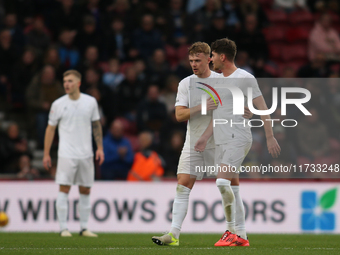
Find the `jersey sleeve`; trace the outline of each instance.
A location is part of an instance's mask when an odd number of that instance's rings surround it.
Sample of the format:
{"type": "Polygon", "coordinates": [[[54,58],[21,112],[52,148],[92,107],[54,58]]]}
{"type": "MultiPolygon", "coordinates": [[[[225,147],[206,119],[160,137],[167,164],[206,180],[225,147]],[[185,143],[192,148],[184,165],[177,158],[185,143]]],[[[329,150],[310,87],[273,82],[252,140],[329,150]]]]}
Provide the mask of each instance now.
{"type": "Polygon", "coordinates": [[[52,126],[57,126],[59,122],[60,118],[58,108],[56,103],[54,103],[56,102],[52,103],[51,108],[49,114],[48,124],[52,126]]]}
{"type": "Polygon", "coordinates": [[[184,106],[189,107],[188,93],[188,89],[183,81],[182,80],[179,84],[178,89],[176,100],[175,106],[184,106]]]}
{"type": "Polygon", "coordinates": [[[91,119],[91,121],[95,121],[100,120],[100,116],[97,102],[94,98],[94,105],[92,114],[91,119]]]}
{"type": "Polygon", "coordinates": [[[256,98],[262,95],[261,91],[260,91],[258,83],[255,77],[246,77],[243,82],[247,85],[245,87],[244,85],[245,91],[243,91],[244,95],[245,95],[249,94],[247,93],[248,87],[251,87],[252,89],[252,99],[256,98]]]}

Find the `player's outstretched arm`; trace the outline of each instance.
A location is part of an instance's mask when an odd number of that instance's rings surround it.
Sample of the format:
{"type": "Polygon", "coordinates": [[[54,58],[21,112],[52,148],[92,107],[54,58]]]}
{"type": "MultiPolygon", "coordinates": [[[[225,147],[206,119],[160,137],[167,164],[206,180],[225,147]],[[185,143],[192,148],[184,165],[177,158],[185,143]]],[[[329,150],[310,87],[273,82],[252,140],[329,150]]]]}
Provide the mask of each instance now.
{"type": "Polygon", "coordinates": [[[99,120],[92,122],[92,128],[94,139],[96,143],[97,147],[96,156],[96,160],[99,160],[99,165],[101,165],[104,161],[103,143],[102,131],[102,127],[99,120]]]}
{"type": "MultiPolygon", "coordinates": [[[[281,149],[274,136],[271,124],[273,122],[267,121],[265,121],[271,119],[269,115],[261,115],[261,119],[264,123],[264,127],[266,136],[268,150],[272,157],[277,158],[280,154],[281,149]]],[[[268,110],[268,108],[264,100],[263,96],[260,96],[253,99],[253,105],[259,110],[268,110]]]]}
{"type": "Polygon", "coordinates": [[[205,149],[208,139],[212,136],[213,132],[213,120],[211,120],[208,127],[207,128],[201,136],[197,141],[194,147],[195,151],[199,152],[203,152],[205,149]]]}
{"type": "Polygon", "coordinates": [[[43,165],[46,170],[48,170],[50,169],[52,165],[51,162],[50,151],[53,140],[55,134],[56,126],[48,125],[45,132],[44,146],[44,150],[43,165]]]}
{"type": "MultiPolygon", "coordinates": [[[[197,106],[190,108],[189,108],[185,106],[176,106],[175,111],[176,118],[178,122],[181,122],[189,120],[190,118],[198,114],[201,110],[201,105],[197,105],[197,106]]],[[[211,99],[213,98],[209,98],[207,101],[207,111],[213,110],[217,109],[219,103],[217,100],[216,103],[211,99]]]]}

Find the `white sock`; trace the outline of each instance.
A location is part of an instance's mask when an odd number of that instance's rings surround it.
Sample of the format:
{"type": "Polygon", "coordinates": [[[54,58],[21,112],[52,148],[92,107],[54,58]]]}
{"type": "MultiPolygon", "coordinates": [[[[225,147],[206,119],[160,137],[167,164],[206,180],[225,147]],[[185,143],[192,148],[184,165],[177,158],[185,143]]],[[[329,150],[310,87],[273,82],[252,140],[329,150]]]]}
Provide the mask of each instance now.
{"type": "Polygon", "coordinates": [[[81,230],[83,229],[87,229],[87,225],[88,221],[91,211],[90,196],[88,195],[80,194],[79,202],[79,206],[80,224],[81,230]]]}
{"type": "Polygon", "coordinates": [[[245,225],[245,214],[243,202],[239,191],[239,186],[231,186],[232,189],[234,193],[235,199],[235,223],[235,231],[237,235],[238,235],[242,238],[247,240],[246,230],[245,225]]]}
{"type": "Polygon", "coordinates": [[[235,233],[235,199],[233,191],[231,188],[231,181],[225,179],[219,178],[216,180],[216,184],[220,191],[222,198],[222,207],[223,205],[226,221],[226,227],[230,232],[235,233]]]}
{"type": "Polygon", "coordinates": [[[173,205],[172,217],[172,221],[170,233],[172,233],[175,238],[178,239],[179,237],[182,224],[187,213],[189,201],[189,197],[191,189],[182,185],[178,184],[176,190],[176,194],[173,205]]]}
{"type": "Polygon", "coordinates": [[[59,222],[61,231],[67,229],[67,224],[68,206],[68,194],[63,192],[60,192],[59,190],[58,194],[56,204],[58,220],[59,222]]]}

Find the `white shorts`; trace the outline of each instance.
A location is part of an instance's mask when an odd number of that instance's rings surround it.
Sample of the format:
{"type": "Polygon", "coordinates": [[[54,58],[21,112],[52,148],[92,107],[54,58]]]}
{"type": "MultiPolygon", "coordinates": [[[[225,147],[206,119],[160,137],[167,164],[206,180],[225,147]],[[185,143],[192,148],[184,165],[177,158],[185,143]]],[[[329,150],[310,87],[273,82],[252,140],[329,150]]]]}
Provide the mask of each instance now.
{"type": "Polygon", "coordinates": [[[206,149],[204,152],[200,153],[195,151],[195,150],[185,146],[182,150],[178,165],[177,174],[189,174],[198,180],[202,180],[205,172],[206,172],[208,176],[216,176],[217,172],[211,172],[207,171],[207,167],[209,166],[213,166],[214,164],[214,160],[215,150],[214,148],[210,149],[206,149]]]}
{"type": "Polygon", "coordinates": [[[58,157],[56,175],[55,180],[57,184],[64,185],[77,185],[87,187],[91,187],[94,182],[94,168],[93,157],[88,158],[78,159],[66,158],[58,157]]]}
{"type": "Polygon", "coordinates": [[[235,172],[239,173],[240,166],[241,166],[244,159],[248,153],[252,145],[252,140],[248,141],[242,141],[238,140],[236,141],[232,141],[226,144],[224,144],[216,145],[215,164],[218,165],[223,164],[232,166],[233,168],[233,172],[235,172]]]}

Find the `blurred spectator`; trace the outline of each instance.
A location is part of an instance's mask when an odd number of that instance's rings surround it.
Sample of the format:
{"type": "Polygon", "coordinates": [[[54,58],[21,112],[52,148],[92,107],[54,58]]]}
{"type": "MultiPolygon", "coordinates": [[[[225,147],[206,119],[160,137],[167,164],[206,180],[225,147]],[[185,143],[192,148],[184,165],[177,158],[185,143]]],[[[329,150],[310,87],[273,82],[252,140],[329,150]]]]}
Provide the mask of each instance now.
{"type": "Polygon", "coordinates": [[[165,104],[160,101],[160,95],[158,87],[155,85],[151,85],[148,89],[148,91],[146,99],[142,100],[137,109],[137,124],[138,130],[143,131],[141,130],[159,131],[163,126],[167,117],[167,112],[165,104]]]}
{"type": "MultiPolygon", "coordinates": [[[[5,16],[3,29],[7,29],[10,30],[11,35],[13,44],[20,50],[25,46],[26,40],[26,39],[23,33],[22,27],[18,24],[17,19],[17,15],[14,13],[9,13],[5,16]]],[[[0,16],[1,18],[1,14],[0,16]]]]}
{"type": "Polygon", "coordinates": [[[277,8],[281,9],[288,13],[299,10],[300,9],[307,9],[306,0],[274,0],[274,7],[277,8]]]}
{"type": "Polygon", "coordinates": [[[99,114],[100,118],[100,122],[103,128],[105,128],[106,124],[106,120],[102,105],[101,98],[101,94],[98,88],[89,88],[87,91],[87,93],[95,98],[97,102],[98,106],[99,114]]]}
{"type": "Polygon", "coordinates": [[[81,18],[80,14],[79,9],[74,3],[74,0],[59,0],[59,4],[52,14],[50,20],[51,27],[53,31],[55,34],[55,36],[60,33],[62,29],[77,30],[80,26],[81,18]]]}
{"type": "Polygon", "coordinates": [[[38,70],[38,63],[36,53],[33,47],[29,47],[25,49],[25,50],[20,60],[14,67],[11,74],[12,78],[11,94],[12,96],[12,104],[18,107],[23,107],[25,102],[25,92],[29,83],[38,70]]]}
{"type": "Polygon", "coordinates": [[[176,176],[178,163],[179,162],[179,158],[181,154],[184,143],[184,138],[183,133],[179,131],[175,131],[172,135],[171,138],[170,143],[167,142],[164,149],[163,153],[166,164],[165,171],[165,176],[176,176]]]}
{"type": "Polygon", "coordinates": [[[160,88],[163,88],[165,80],[169,72],[170,67],[166,59],[165,51],[162,49],[156,49],[153,53],[151,58],[149,62],[149,66],[148,70],[150,74],[150,82],[154,84],[160,84],[160,88]]]}
{"type": "Polygon", "coordinates": [[[235,0],[222,0],[222,7],[224,14],[225,18],[226,16],[225,25],[232,31],[238,31],[241,25],[241,18],[238,16],[240,15],[239,12],[236,7],[237,7],[236,2],[235,0]]]}
{"type": "Polygon", "coordinates": [[[170,114],[175,108],[175,104],[176,100],[177,92],[178,85],[180,81],[178,77],[175,75],[169,75],[165,83],[165,87],[162,93],[161,99],[165,104],[166,105],[168,114],[170,114]]]}
{"type": "Polygon", "coordinates": [[[111,90],[111,89],[101,83],[100,76],[100,75],[97,70],[93,69],[94,68],[90,68],[86,70],[85,74],[84,85],[81,87],[82,91],[86,91],[86,93],[88,93],[93,89],[97,89],[100,93],[100,105],[102,106],[103,112],[107,119],[109,124],[117,114],[117,103],[116,96],[111,90]]]}
{"type": "Polygon", "coordinates": [[[239,51],[236,56],[235,61],[235,63],[236,67],[240,68],[252,74],[253,74],[253,71],[251,67],[249,62],[248,53],[245,51],[239,51]]]}
{"type": "Polygon", "coordinates": [[[259,27],[262,28],[267,25],[268,22],[267,17],[260,4],[259,1],[255,0],[241,0],[238,10],[238,15],[240,18],[243,25],[244,25],[246,21],[246,17],[249,15],[253,15],[257,18],[259,27]]]}
{"type": "Polygon", "coordinates": [[[163,43],[162,41],[160,32],[154,27],[154,18],[150,15],[147,14],[142,17],[141,24],[141,28],[136,29],[133,34],[133,41],[136,48],[139,52],[140,55],[146,60],[151,56],[155,49],[159,48],[163,48],[163,43]]]}
{"type": "Polygon", "coordinates": [[[152,140],[153,138],[151,132],[142,132],[138,138],[140,148],[140,152],[136,153],[131,169],[128,174],[127,179],[129,181],[148,181],[157,180],[165,173],[163,168],[164,162],[160,156],[155,151],[151,150],[152,140]]]}
{"type": "Polygon", "coordinates": [[[78,63],[80,57],[79,52],[73,45],[73,44],[75,33],[70,30],[62,30],[59,36],[59,43],[58,48],[59,58],[62,65],[66,70],[74,68],[78,63]]]}
{"type": "Polygon", "coordinates": [[[36,75],[32,80],[27,89],[26,94],[27,105],[28,105],[30,112],[34,114],[36,122],[36,129],[38,140],[39,147],[42,148],[43,146],[45,130],[47,125],[49,112],[52,102],[64,94],[63,88],[59,81],[56,80],[55,73],[55,69],[51,66],[48,65],[43,67],[41,73],[36,75]]]}
{"type": "Polygon", "coordinates": [[[46,50],[49,45],[50,41],[50,36],[49,36],[47,28],[45,26],[44,21],[42,17],[36,17],[33,22],[32,28],[30,30],[27,34],[27,38],[28,44],[29,45],[35,48],[38,52],[42,52],[46,50]]]}
{"type": "Polygon", "coordinates": [[[90,46],[94,46],[98,49],[96,50],[101,49],[101,46],[103,42],[103,39],[101,34],[96,28],[96,21],[94,17],[90,15],[91,16],[88,16],[84,17],[82,30],[77,34],[75,41],[75,43],[81,55],[83,55],[86,49],[87,50],[90,46]]]}
{"type": "Polygon", "coordinates": [[[12,38],[10,30],[6,29],[0,32],[0,81],[1,83],[5,83],[4,79],[8,80],[11,69],[16,61],[17,57],[16,50],[13,44],[12,43],[12,38]]]}
{"type": "Polygon", "coordinates": [[[237,44],[238,51],[246,51],[249,55],[250,62],[253,63],[259,59],[266,60],[268,56],[268,50],[266,40],[261,32],[258,27],[258,22],[257,18],[254,14],[250,14],[245,17],[245,21],[244,28],[238,35],[236,40],[237,44]]]}
{"type": "Polygon", "coordinates": [[[227,37],[231,39],[235,36],[234,35],[231,31],[232,30],[228,30],[225,24],[225,17],[223,12],[221,11],[217,11],[212,18],[212,25],[206,30],[205,31],[204,36],[205,40],[209,45],[218,39],[227,37]]]}
{"type": "Polygon", "coordinates": [[[160,6],[161,5],[161,1],[157,0],[147,0],[140,2],[139,7],[135,8],[134,17],[134,25],[137,25],[141,19],[143,15],[147,13],[153,16],[155,20],[155,27],[161,31],[167,31],[168,27],[167,21],[165,17],[166,13],[165,9],[160,6]]]}
{"type": "Polygon", "coordinates": [[[124,22],[120,19],[116,18],[115,17],[111,23],[111,26],[109,31],[106,36],[106,51],[108,55],[109,58],[119,58],[120,60],[124,60],[133,59],[138,56],[138,51],[132,47],[131,37],[129,33],[125,30],[125,26],[124,22]]]}
{"type": "Polygon", "coordinates": [[[183,4],[183,0],[170,0],[168,13],[167,18],[167,23],[169,27],[169,34],[167,38],[167,41],[175,47],[178,47],[182,45],[186,45],[188,42],[188,38],[187,36],[189,29],[186,25],[187,23],[187,17],[185,11],[184,13],[183,4]]]}
{"type": "Polygon", "coordinates": [[[312,77],[319,78],[327,77],[329,73],[329,69],[326,64],[325,54],[321,53],[317,53],[313,56],[315,57],[309,61],[311,62],[303,66],[298,70],[297,77],[304,78],[312,77]]]}
{"type": "Polygon", "coordinates": [[[57,48],[56,48],[52,46],[46,50],[43,60],[43,64],[45,65],[49,65],[53,66],[56,72],[56,77],[57,75],[58,79],[62,79],[62,74],[64,70],[62,68],[59,57],[57,48]]]}
{"type": "Polygon", "coordinates": [[[85,3],[83,10],[81,10],[81,13],[85,16],[92,16],[95,18],[96,24],[100,24],[101,19],[102,15],[102,11],[99,6],[100,0],[87,0],[85,3]]]}
{"type": "Polygon", "coordinates": [[[326,60],[331,61],[340,61],[340,39],[338,33],[332,26],[331,16],[326,13],[321,15],[310,34],[309,41],[309,56],[310,60],[314,59],[317,53],[321,53],[325,54],[326,60]]]}
{"type": "Polygon", "coordinates": [[[137,106],[140,100],[142,99],[145,94],[145,88],[137,79],[137,75],[136,71],[134,67],[129,67],[126,71],[125,80],[119,85],[117,94],[119,102],[118,109],[119,109],[119,113],[124,116],[124,115],[128,114],[129,115],[137,109],[137,106]]]}
{"type": "Polygon", "coordinates": [[[327,155],[329,151],[330,147],[329,142],[329,135],[326,126],[320,121],[318,112],[315,108],[309,109],[311,116],[306,116],[304,120],[300,122],[297,128],[297,137],[300,151],[303,156],[313,161],[313,160],[327,155]]]}
{"type": "Polygon", "coordinates": [[[12,123],[8,126],[6,134],[0,135],[0,173],[15,173],[15,171],[18,166],[18,162],[21,156],[30,154],[29,153],[27,144],[27,140],[21,137],[19,127],[16,123],[12,123]]]}
{"type": "Polygon", "coordinates": [[[31,160],[29,156],[27,155],[23,155],[19,158],[19,162],[16,171],[18,179],[19,178],[24,178],[29,179],[31,180],[40,176],[40,175],[39,171],[31,166],[31,160]]]}
{"type": "Polygon", "coordinates": [[[95,46],[88,46],[86,49],[85,53],[83,58],[78,66],[80,67],[76,68],[84,75],[87,70],[91,68],[91,69],[95,69],[98,73],[99,72],[101,71],[99,63],[99,52],[97,47],[95,46]]]}
{"type": "Polygon", "coordinates": [[[189,21],[189,22],[193,24],[189,27],[193,27],[193,32],[196,33],[201,33],[201,32],[210,28],[212,19],[215,13],[222,8],[221,7],[221,2],[218,0],[205,0],[205,5],[196,11],[190,16],[189,21]]]}
{"type": "Polygon", "coordinates": [[[180,61],[180,62],[177,66],[174,72],[180,79],[184,79],[186,77],[191,75],[192,73],[192,69],[190,65],[190,63],[188,59],[184,59],[180,61]]]}
{"type": "Polygon", "coordinates": [[[146,66],[145,62],[141,59],[137,59],[134,63],[134,67],[136,71],[137,77],[138,80],[143,84],[149,83],[149,74],[147,72],[146,66]]]}
{"type": "Polygon", "coordinates": [[[131,9],[130,5],[129,0],[118,0],[114,1],[110,1],[113,3],[111,5],[107,6],[106,11],[108,15],[106,16],[118,18],[122,20],[127,23],[128,20],[131,16],[130,8],[131,9]]]}
{"type": "Polygon", "coordinates": [[[103,140],[103,144],[105,156],[105,160],[101,167],[101,179],[106,180],[125,180],[133,162],[133,157],[134,157],[130,142],[123,136],[124,130],[123,124],[120,120],[116,120],[111,123],[110,129],[108,133],[103,140]]]}
{"type": "Polygon", "coordinates": [[[111,59],[110,59],[108,63],[109,67],[109,71],[104,74],[103,75],[103,84],[109,87],[112,91],[116,91],[118,86],[124,79],[125,78],[123,74],[119,71],[120,69],[120,64],[119,59],[115,58],[111,59]]]}

